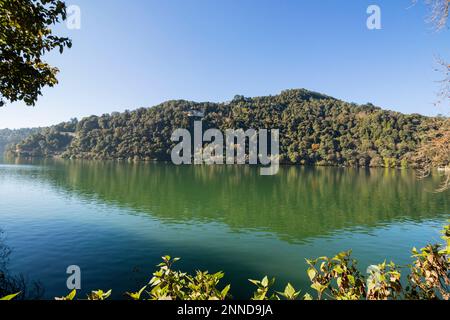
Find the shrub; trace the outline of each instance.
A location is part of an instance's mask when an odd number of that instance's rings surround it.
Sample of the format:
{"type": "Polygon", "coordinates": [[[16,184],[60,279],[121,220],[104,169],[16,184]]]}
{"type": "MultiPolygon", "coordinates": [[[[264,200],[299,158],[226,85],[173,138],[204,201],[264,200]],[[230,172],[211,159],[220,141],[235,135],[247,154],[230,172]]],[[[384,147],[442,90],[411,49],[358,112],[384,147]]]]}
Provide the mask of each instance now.
{"type": "MultiPolygon", "coordinates": [[[[434,300],[439,299],[450,300],[450,224],[443,229],[444,245],[428,245],[420,250],[414,248],[412,252],[414,260],[409,267],[409,274],[406,280],[406,286],[402,286],[402,277],[401,268],[392,262],[369,266],[367,270],[367,278],[357,269],[357,261],[351,257],[351,251],[343,252],[332,258],[323,257],[313,260],[305,260],[309,266],[307,273],[311,282],[311,288],[317,292],[317,299],[350,300],[397,300],[401,299],[416,300],[434,300]]],[[[233,298],[229,293],[230,285],[219,288],[220,281],[225,275],[221,272],[211,274],[207,272],[198,271],[193,275],[173,270],[173,266],[179,259],[165,256],[148,284],[135,293],[125,293],[131,300],[223,300],[233,298]]],[[[308,293],[302,296],[289,282],[282,293],[271,290],[276,280],[265,277],[261,280],[248,280],[257,287],[251,299],[256,300],[313,300],[313,296],[308,293]]],[[[91,292],[87,297],[88,300],[107,300],[111,294],[111,290],[106,292],[99,290],[91,292]]],[[[74,300],[77,292],[74,290],[68,295],[55,300],[74,300]]],[[[5,297],[0,300],[12,300],[21,293],[16,293],[5,297]]]]}

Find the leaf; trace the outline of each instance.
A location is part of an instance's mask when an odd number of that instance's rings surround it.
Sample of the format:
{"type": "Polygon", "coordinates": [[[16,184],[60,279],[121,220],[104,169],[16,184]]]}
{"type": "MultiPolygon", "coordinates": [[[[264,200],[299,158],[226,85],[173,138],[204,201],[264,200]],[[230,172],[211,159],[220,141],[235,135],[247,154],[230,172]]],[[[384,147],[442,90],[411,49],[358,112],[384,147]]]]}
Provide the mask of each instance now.
{"type": "Polygon", "coordinates": [[[350,281],[351,285],[355,285],[355,279],[353,275],[347,275],[348,280],[350,281]]]}
{"type": "Polygon", "coordinates": [[[72,293],[71,291],[67,297],[66,295],[66,300],[73,300],[75,297],[77,292],[75,288],[73,291],[72,289],[72,293]]]}
{"type": "Polygon", "coordinates": [[[109,298],[112,293],[112,289],[110,289],[110,290],[103,294],[103,299],[105,299],[109,298]]]}
{"type": "Polygon", "coordinates": [[[6,297],[0,298],[0,301],[8,301],[12,300],[22,292],[18,292],[18,293],[13,294],[5,296],[6,297]]]}
{"type": "Polygon", "coordinates": [[[317,274],[317,271],[315,269],[311,268],[310,267],[307,271],[308,276],[312,282],[314,280],[317,274]]]}
{"type": "Polygon", "coordinates": [[[304,295],[303,300],[305,300],[309,301],[313,300],[313,297],[309,294],[308,293],[304,295]]]}
{"type": "Polygon", "coordinates": [[[342,281],[342,277],[338,277],[336,281],[337,281],[338,288],[339,287],[341,287],[342,281]]]}
{"type": "Polygon", "coordinates": [[[73,300],[75,298],[76,294],[76,289],[74,289],[74,290],[70,292],[67,296],[60,298],[55,298],[55,300],[63,300],[61,301],[68,300],[73,300]]]}
{"type": "Polygon", "coordinates": [[[269,281],[267,276],[266,276],[262,279],[261,284],[265,287],[267,287],[269,285],[269,281]]]}
{"type": "Polygon", "coordinates": [[[248,279],[248,281],[257,286],[259,286],[260,282],[261,281],[248,279]]]}
{"type": "Polygon", "coordinates": [[[227,295],[231,287],[231,285],[227,285],[221,292],[221,294],[222,298],[226,298],[227,295]]]}
{"type": "Polygon", "coordinates": [[[378,265],[371,265],[367,268],[366,273],[373,274],[380,273],[380,269],[378,265]]]}
{"type": "Polygon", "coordinates": [[[336,265],[338,266],[335,266],[334,271],[339,274],[342,274],[344,271],[340,265],[336,265]]]}
{"type": "Polygon", "coordinates": [[[298,293],[295,289],[290,283],[288,283],[284,291],[284,292],[283,296],[287,298],[287,299],[294,300],[297,298],[300,293],[300,290],[298,293]]]}
{"type": "Polygon", "coordinates": [[[313,284],[312,283],[311,288],[312,288],[318,292],[321,293],[326,290],[327,286],[323,285],[321,285],[321,284],[317,282],[313,284]]]}
{"type": "Polygon", "coordinates": [[[126,295],[128,295],[131,299],[136,300],[140,300],[141,295],[143,292],[147,287],[148,286],[144,286],[144,287],[139,290],[139,291],[135,293],[131,293],[127,292],[126,295]]]}
{"type": "Polygon", "coordinates": [[[319,269],[323,272],[326,272],[326,267],[325,269],[326,265],[326,262],[322,262],[319,269]]]}

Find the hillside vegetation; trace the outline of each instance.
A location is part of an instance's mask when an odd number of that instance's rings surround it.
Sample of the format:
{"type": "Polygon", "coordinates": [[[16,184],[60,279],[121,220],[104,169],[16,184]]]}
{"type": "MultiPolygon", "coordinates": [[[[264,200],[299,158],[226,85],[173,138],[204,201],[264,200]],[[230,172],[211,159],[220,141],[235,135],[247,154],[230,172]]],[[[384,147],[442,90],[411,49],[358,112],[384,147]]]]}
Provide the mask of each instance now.
{"type": "Polygon", "coordinates": [[[280,95],[251,98],[236,96],[232,101],[225,103],[199,103],[181,100],[166,102],[151,108],[143,108],[132,111],[87,117],[79,121],[75,119],[44,129],[32,135],[8,149],[13,156],[32,157],[60,157],[82,159],[164,160],[169,161],[172,148],[176,145],[170,139],[172,132],[179,128],[189,128],[190,122],[188,112],[194,110],[204,112],[203,129],[218,128],[223,132],[227,129],[280,129],[280,150],[282,163],[290,164],[388,167],[405,166],[412,163],[411,158],[426,133],[438,128],[442,119],[425,117],[417,114],[407,115],[396,112],[383,110],[370,104],[360,105],[349,103],[321,94],[301,89],[283,91],[280,95]]]}
{"type": "Polygon", "coordinates": [[[0,129],[0,157],[5,151],[9,145],[14,145],[20,142],[29,136],[39,131],[40,130],[36,128],[30,129],[26,128],[24,129],[13,129],[15,130],[7,129],[0,129]]]}

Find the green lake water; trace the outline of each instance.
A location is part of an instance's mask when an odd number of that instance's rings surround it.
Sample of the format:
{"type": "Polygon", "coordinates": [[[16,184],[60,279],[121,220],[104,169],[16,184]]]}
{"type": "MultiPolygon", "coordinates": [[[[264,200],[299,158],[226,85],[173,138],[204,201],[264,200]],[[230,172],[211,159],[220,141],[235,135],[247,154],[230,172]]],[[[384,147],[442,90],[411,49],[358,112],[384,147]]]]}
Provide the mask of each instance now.
{"type": "Polygon", "coordinates": [[[232,292],[236,298],[249,298],[253,288],[247,279],[269,275],[277,278],[277,288],[281,288],[289,281],[304,292],[308,290],[305,259],[332,254],[351,248],[363,271],[370,265],[388,259],[404,265],[410,261],[410,248],[441,240],[439,232],[450,216],[449,193],[435,194],[432,189],[440,183],[437,176],[418,182],[413,171],[403,170],[283,167],[277,176],[260,176],[258,168],[243,166],[175,166],[168,164],[45,160],[32,162],[21,160],[1,160],[0,165],[0,229],[4,231],[2,243],[11,250],[7,268],[16,274],[21,274],[31,281],[39,281],[45,289],[45,299],[66,294],[66,267],[77,264],[81,268],[83,294],[92,289],[113,289],[114,298],[123,298],[122,292],[139,289],[149,280],[162,255],[182,257],[177,267],[187,271],[199,269],[213,272],[223,270],[226,274],[224,281],[232,284],[232,292]]]}

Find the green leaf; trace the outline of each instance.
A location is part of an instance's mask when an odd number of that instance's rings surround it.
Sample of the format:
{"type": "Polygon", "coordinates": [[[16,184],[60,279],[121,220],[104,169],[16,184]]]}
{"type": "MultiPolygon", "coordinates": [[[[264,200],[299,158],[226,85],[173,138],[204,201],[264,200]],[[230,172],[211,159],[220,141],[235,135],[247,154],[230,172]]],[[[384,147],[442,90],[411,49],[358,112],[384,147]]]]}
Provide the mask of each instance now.
{"type": "Polygon", "coordinates": [[[353,275],[348,275],[347,277],[351,284],[351,285],[355,285],[355,279],[353,275]]]}
{"type": "Polygon", "coordinates": [[[334,267],[334,271],[339,274],[342,274],[344,271],[340,265],[338,265],[334,267]]]}
{"type": "Polygon", "coordinates": [[[0,298],[0,301],[7,301],[12,300],[22,292],[18,292],[18,293],[13,294],[5,296],[6,297],[0,298]]]}
{"type": "Polygon", "coordinates": [[[63,300],[61,301],[68,300],[73,300],[75,298],[76,294],[76,290],[74,288],[74,290],[67,295],[67,296],[59,298],[60,297],[55,298],[55,300],[63,300]]]}
{"type": "Polygon", "coordinates": [[[112,289],[110,289],[110,290],[105,293],[104,292],[103,298],[105,299],[109,298],[112,293],[112,289]]]}
{"type": "Polygon", "coordinates": [[[77,292],[75,288],[72,292],[71,291],[67,297],[66,295],[66,299],[69,300],[73,300],[75,297],[77,292]]]}
{"type": "Polygon", "coordinates": [[[232,286],[228,285],[221,291],[221,296],[224,298],[226,298],[227,295],[231,287],[232,286]]]}
{"type": "Polygon", "coordinates": [[[342,277],[338,277],[336,281],[337,281],[338,288],[339,287],[341,287],[342,281],[342,277]]]}
{"type": "Polygon", "coordinates": [[[248,281],[257,286],[259,286],[260,282],[261,281],[248,279],[248,281]]]}
{"type": "Polygon", "coordinates": [[[135,293],[130,293],[128,292],[126,293],[131,299],[136,300],[140,300],[141,296],[143,292],[147,287],[148,286],[145,286],[142,288],[137,292],[135,293]]]}
{"type": "Polygon", "coordinates": [[[282,295],[288,299],[293,300],[295,300],[298,296],[300,293],[301,292],[297,292],[293,286],[289,283],[288,283],[285,289],[283,294],[282,295]]]}
{"type": "Polygon", "coordinates": [[[269,280],[267,276],[266,276],[262,279],[261,284],[265,287],[267,287],[269,284],[269,280]]]}
{"type": "Polygon", "coordinates": [[[309,301],[313,300],[313,297],[309,294],[308,293],[304,295],[303,300],[305,300],[309,301]]]}
{"type": "Polygon", "coordinates": [[[311,287],[312,288],[317,291],[317,292],[322,293],[326,290],[327,286],[323,285],[320,285],[322,284],[315,282],[317,283],[312,284],[311,287]]]}
{"type": "Polygon", "coordinates": [[[314,280],[317,274],[317,271],[315,269],[311,268],[310,267],[307,271],[308,276],[312,282],[314,280]]]}

